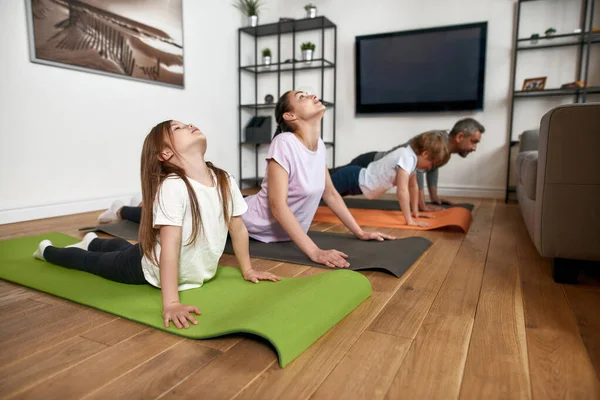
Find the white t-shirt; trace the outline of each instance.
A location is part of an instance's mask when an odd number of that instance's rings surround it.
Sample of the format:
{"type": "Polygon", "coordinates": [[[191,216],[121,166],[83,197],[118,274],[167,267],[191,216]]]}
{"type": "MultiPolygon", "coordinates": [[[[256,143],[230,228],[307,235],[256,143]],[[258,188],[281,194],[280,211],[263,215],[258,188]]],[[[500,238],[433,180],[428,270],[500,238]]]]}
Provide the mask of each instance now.
{"type": "Polygon", "coordinates": [[[409,146],[399,148],[391,152],[379,160],[372,162],[365,168],[361,169],[359,177],[359,185],[363,194],[369,199],[373,199],[378,197],[394,186],[396,182],[396,168],[401,168],[411,175],[416,172],[417,160],[417,156],[413,149],[409,146]]]}
{"type": "MultiPolygon", "coordinates": [[[[156,229],[159,225],[182,226],[182,245],[179,257],[178,280],[178,290],[184,290],[201,287],[204,282],[211,279],[216,273],[218,262],[224,250],[228,234],[228,227],[225,222],[219,189],[216,184],[211,188],[189,178],[188,179],[195,192],[198,201],[202,227],[195,242],[188,246],[192,230],[192,216],[187,189],[182,179],[176,176],[169,176],[160,187],[153,208],[153,224],[156,229]]],[[[247,206],[234,178],[229,175],[229,181],[231,196],[231,201],[229,209],[232,216],[239,216],[247,211],[247,206]]],[[[160,268],[144,255],[142,259],[142,267],[145,278],[148,283],[156,287],[160,287],[160,268]]],[[[160,260],[160,237],[159,235],[156,250],[157,260],[160,260]]],[[[213,172],[213,178],[216,183],[216,178],[213,172]]]]}

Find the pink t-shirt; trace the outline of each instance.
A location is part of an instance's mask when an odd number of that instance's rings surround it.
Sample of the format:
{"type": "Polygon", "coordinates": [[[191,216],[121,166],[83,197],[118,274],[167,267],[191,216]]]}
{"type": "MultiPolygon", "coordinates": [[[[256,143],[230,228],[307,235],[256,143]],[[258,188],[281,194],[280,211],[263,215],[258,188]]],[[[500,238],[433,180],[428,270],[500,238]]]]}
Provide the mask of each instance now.
{"type": "MultiPolygon", "coordinates": [[[[285,132],[276,136],[271,143],[266,160],[274,160],[288,172],[288,206],[306,233],[315,214],[325,188],[326,154],[325,145],[323,141],[319,139],[317,151],[310,151],[292,132],[285,132]]],[[[248,211],[242,217],[251,238],[264,242],[290,241],[290,237],[275,219],[269,207],[268,196],[268,167],[260,190],[257,194],[246,197],[248,211]]]]}

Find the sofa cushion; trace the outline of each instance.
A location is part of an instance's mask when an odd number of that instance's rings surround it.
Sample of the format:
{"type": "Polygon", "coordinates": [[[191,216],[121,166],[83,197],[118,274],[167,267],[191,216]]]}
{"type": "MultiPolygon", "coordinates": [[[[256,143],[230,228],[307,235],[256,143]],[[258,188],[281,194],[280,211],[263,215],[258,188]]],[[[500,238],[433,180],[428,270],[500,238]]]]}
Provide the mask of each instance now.
{"type": "Polygon", "coordinates": [[[536,200],[536,189],[538,157],[538,151],[526,151],[518,154],[517,159],[517,166],[519,185],[521,186],[525,196],[532,200],[536,200]]]}

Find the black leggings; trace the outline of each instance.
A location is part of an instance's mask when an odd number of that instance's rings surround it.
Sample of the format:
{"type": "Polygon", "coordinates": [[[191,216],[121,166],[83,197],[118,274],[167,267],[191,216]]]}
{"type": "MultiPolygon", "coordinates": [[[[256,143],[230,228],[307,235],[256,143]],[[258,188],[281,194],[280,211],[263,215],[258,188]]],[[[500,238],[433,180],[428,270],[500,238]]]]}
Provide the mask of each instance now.
{"type": "Polygon", "coordinates": [[[368,152],[370,153],[365,153],[358,156],[352,160],[349,164],[339,167],[330,169],[329,171],[331,176],[342,168],[350,166],[357,166],[362,168],[366,168],[372,162],[373,162],[377,152],[368,152]]]}
{"type": "Polygon", "coordinates": [[[68,268],[88,272],[116,282],[131,284],[146,284],[141,264],[142,254],[139,244],[133,245],[123,239],[102,239],[96,238],[90,242],[88,251],[77,248],[58,248],[51,246],[46,247],[43,255],[46,260],[54,264],[68,268]]]}
{"type": "Polygon", "coordinates": [[[141,222],[142,211],[142,207],[137,207],[123,206],[121,209],[120,213],[121,215],[121,219],[139,223],[141,222]]]}

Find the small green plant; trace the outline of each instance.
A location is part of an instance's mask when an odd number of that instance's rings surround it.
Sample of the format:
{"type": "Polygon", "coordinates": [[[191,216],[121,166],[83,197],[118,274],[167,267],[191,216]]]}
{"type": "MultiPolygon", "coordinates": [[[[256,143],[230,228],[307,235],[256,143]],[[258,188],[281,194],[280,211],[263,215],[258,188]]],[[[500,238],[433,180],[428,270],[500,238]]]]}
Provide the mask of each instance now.
{"type": "Polygon", "coordinates": [[[310,42],[305,42],[301,44],[301,49],[302,51],[306,50],[310,50],[314,51],[316,47],[314,43],[310,42]]]}
{"type": "Polygon", "coordinates": [[[535,33],[531,35],[530,39],[539,39],[540,37],[540,35],[536,33],[535,33]]]}
{"type": "Polygon", "coordinates": [[[316,8],[316,5],[312,4],[313,3],[309,3],[304,6],[304,8],[307,12],[308,11],[312,8],[316,8]]]}
{"type": "Polygon", "coordinates": [[[245,14],[245,15],[250,16],[258,16],[260,8],[263,6],[262,0],[237,0],[233,5],[245,14]]]}
{"type": "Polygon", "coordinates": [[[555,28],[549,27],[551,28],[548,28],[545,32],[546,35],[551,35],[556,33],[557,32],[555,28]]]}
{"type": "Polygon", "coordinates": [[[265,57],[270,57],[271,55],[271,50],[268,48],[266,48],[262,50],[262,56],[265,57]]]}

